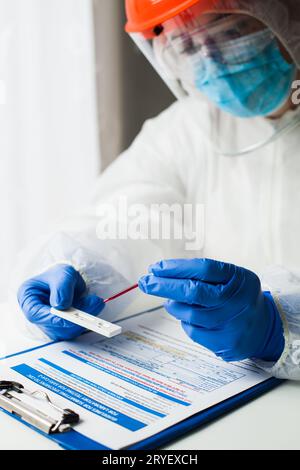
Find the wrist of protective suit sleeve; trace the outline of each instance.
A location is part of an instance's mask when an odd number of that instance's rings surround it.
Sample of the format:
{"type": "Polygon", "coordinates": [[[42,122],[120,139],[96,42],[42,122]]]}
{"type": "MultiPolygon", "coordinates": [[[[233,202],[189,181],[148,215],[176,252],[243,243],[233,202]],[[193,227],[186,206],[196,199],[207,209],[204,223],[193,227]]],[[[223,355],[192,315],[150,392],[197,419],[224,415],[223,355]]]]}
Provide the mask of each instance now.
{"type": "Polygon", "coordinates": [[[285,292],[276,292],[273,296],[283,323],[285,339],[285,348],[279,360],[275,364],[260,360],[255,360],[255,363],[262,369],[274,376],[281,379],[300,380],[300,290],[294,290],[287,293],[285,292]]]}
{"type": "Polygon", "coordinates": [[[276,363],[280,358],[284,350],[285,344],[283,323],[275,302],[270,292],[263,292],[266,307],[270,316],[270,320],[265,342],[263,347],[257,359],[259,359],[263,361],[276,363]]]}
{"type": "Polygon", "coordinates": [[[43,270],[43,271],[47,271],[52,268],[59,265],[67,265],[72,267],[80,274],[84,281],[88,289],[88,287],[91,281],[88,276],[85,269],[83,269],[83,266],[76,263],[72,261],[68,260],[60,260],[58,261],[53,263],[46,266],[43,270]]]}
{"type": "Polygon", "coordinates": [[[262,278],[263,285],[271,292],[278,311],[281,317],[284,331],[285,345],[282,355],[276,363],[263,361],[258,359],[253,359],[257,366],[273,376],[282,379],[296,380],[300,381],[300,270],[295,269],[292,271],[286,268],[279,266],[270,266],[265,272],[262,278]]]}

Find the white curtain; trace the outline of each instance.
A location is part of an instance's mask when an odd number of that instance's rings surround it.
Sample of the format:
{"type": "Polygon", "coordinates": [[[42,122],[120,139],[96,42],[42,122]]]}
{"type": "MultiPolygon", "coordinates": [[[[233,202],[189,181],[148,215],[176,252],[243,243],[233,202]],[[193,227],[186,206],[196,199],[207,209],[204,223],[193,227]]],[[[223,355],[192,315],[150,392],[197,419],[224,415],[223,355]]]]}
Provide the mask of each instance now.
{"type": "Polygon", "coordinates": [[[96,99],[93,15],[92,0],[0,0],[0,299],[5,298],[8,278],[15,264],[17,252],[38,236],[51,230],[57,220],[85,202],[89,191],[100,170],[99,156],[96,99]]]}

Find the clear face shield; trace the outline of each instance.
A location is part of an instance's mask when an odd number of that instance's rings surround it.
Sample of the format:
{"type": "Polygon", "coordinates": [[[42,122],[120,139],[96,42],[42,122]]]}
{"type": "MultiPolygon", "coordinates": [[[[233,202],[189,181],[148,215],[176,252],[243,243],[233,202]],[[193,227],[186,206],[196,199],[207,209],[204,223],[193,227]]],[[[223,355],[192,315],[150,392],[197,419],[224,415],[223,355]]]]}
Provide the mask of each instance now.
{"type": "Polygon", "coordinates": [[[203,119],[207,128],[203,129],[205,136],[209,138],[218,152],[224,155],[243,155],[272,142],[280,135],[291,130],[300,123],[300,112],[290,112],[281,119],[265,119],[259,127],[261,137],[255,132],[251,133],[251,125],[249,120],[249,133],[237,131],[246,118],[271,117],[282,108],[292,94],[292,86],[297,74],[297,67],[290,61],[273,32],[262,23],[253,17],[240,14],[200,14],[197,4],[173,18],[142,34],[131,34],[132,38],[174,94],[179,99],[188,95],[215,104],[206,108],[210,115],[208,119],[203,119]],[[236,140],[228,147],[228,131],[229,127],[236,140]],[[220,110],[227,113],[227,119],[221,119],[220,110]]]}

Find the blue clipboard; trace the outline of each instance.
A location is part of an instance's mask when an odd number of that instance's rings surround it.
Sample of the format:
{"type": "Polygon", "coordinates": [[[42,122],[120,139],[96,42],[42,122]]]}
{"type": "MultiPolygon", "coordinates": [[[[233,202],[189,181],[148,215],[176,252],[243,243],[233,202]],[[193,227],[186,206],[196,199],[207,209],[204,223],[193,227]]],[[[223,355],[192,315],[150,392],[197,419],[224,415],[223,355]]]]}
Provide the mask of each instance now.
{"type": "MultiPolygon", "coordinates": [[[[152,450],[163,446],[170,442],[232,410],[241,406],[285,382],[276,378],[271,378],[244,392],[224,401],[193,416],[157,434],[126,449],[127,450],[152,450]]],[[[53,441],[66,450],[108,451],[112,450],[88,438],[75,430],[72,430],[66,433],[49,435],[40,431],[34,427],[28,424],[15,415],[13,415],[0,408],[0,410],[42,435],[53,441]]]]}
{"type": "MultiPolygon", "coordinates": [[[[248,390],[197,414],[159,433],[124,450],[152,450],[157,449],[182,436],[234,409],[239,407],[254,399],[283,383],[285,381],[273,378],[269,378],[264,382],[248,390]]],[[[11,414],[0,408],[5,413],[39,433],[55,442],[65,450],[107,451],[112,450],[88,438],[75,430],[72,430],[66,433],[49,435],[42,432],[30,425],[26,423],[16,416],[11,414]]]]}
{"type": "MultiPolygon", "coordinates": [[[[157,434],[135,444],[125,450],[152,450],[164,446],[168,443],[209,422],[234,409],[235,409],[260,396],[283,383],[285,381],[274,378],[269,378],[263,382],[247,390],[194,415],[172,426],[157,434]]],[[[16,415],[10,413],[0,407],[1,411],[42,435],[53,441],[66,450],[113,451],[100,443],[94,441],[73,429],[65,433],[47,434],[27,423],[16,415]]],[[[13,354],[0,359],[0,361],[39,349],[41,349],[55,343],[52,342],[24,351],[13,354]]]]}

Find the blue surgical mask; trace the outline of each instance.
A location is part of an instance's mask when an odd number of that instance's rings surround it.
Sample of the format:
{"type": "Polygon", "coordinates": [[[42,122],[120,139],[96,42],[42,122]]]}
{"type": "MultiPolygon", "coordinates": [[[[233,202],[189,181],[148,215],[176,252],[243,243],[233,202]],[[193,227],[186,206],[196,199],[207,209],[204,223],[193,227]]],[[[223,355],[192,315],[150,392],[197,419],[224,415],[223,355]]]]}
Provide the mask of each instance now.
{"type": "Polygon", "coordinates": [[[221,109],[239,117],[246,118],[270,115],[284,105],[291,93],[292,82],[295,78],[297,69],[295,65],[287,63],[281,53],[276,39],[268,29],[244,38],[232,41],[226,51],[226,44],[222,50],[211,48],[207,57],[202,57],[200,61],[194,61],[194,74],[197,88],[221,109]]]}

